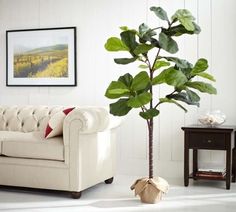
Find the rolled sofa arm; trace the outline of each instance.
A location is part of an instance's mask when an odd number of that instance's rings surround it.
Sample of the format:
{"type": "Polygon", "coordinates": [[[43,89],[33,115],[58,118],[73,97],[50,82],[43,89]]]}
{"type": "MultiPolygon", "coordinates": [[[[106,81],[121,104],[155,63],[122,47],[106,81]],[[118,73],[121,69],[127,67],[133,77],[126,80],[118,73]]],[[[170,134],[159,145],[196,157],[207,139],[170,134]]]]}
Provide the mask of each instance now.
{"type": "Polygon", "coordinates": [[[70,127],[69,126],[71,122],[76,120],[80,123],[78,126],[80,133],[85,134],[86,134],[103,131],[107,129],[110,129],[115,128],[119,126],[121,122],[121,118],[115,117],[109,114],[108,110],[104,107],[85,107],[83,108],[77,108],[71,111],[66,117],[64,121],[63,128],[68,127],[70,127]]]}
{"type": "Polygon", "coordinates": [[[108,126],[109,122],[109,116],[108,111],[104,108],[100,108],[96,107],[92,108],[88,107],[86,108],[76,108],[69,113],[65,118],[63,126],[68,126],[69,123],[75,120],[77,120],[81,123],[78,127],[81,133],[91,133],[99,131],[103,131],[108,126]]]}

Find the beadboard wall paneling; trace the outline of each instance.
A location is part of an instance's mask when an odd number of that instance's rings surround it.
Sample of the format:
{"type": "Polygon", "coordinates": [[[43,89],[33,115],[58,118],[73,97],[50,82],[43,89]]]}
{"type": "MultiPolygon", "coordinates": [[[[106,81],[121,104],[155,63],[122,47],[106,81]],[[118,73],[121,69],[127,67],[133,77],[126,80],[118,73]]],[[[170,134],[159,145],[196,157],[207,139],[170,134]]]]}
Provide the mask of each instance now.
{"type": "MultiPolygon", "coordinates": [[[[236,61],[235,56],[236,38],[235,40],[236,26],[234,22],[236,15],[234,9],[236,5],[236,1],[232,0],[203,0],[121,0],[117,1],[105,0],[96,1],[91,0],[0,0],[0,104],[40,104],[95,105],[107,105],[110,101],[104,97],[105,90],[111,80],[117,79],[119,75],[129,72],[135,75],[138,71],[136,63],[126,66],[116,65],[113,61],[114,57],[123,56],[127,54],[108,53],[104,49],[104,43],[109,36],[116,36],[119,32],[119,26],[127,25],[131,28],[137,28],[140,23],[145,22],[152,27],[164,23],[148,10],[152,6],[162,6],[171,16],[178,8],[185,8],[190,10],[196,18],[196,22],[201,26],[203,32],[198,36],[187,36],[177,39],[180,49],[176,56],[187,59],[193,63],[200,57],[207,57],[210,66],[209,70],[217,79],[218,96],[212,96],[201,94],[201,108],[186,106],[189,113],[185,113],[173,105],[161,105],[161,115],[155,120],[154,145],[154,171],[156,175],[179,177],[183,177],[183,133],[180,128],[184,125],[197,123],[197,117],[205,111],[212,109],[221,109],[227,116],[227,124],[236,124],[236,95],[232,95],[236,89],[235,77],[236,73],[234,69],[236,61]],[[78,86],[69,88],[65,87],[5,87],[6,54],[5,31],[11,29],[54,27],[77,26],[77,68],[78,86]]],[[[137,116],[139,111],[135,109],[127,116],[119,130],[117,146],[117,170],[118,174],[147,175],[148,171],[148,159],[147,132],[146,123],[137,116]]],[[[200,165],[204,166],[207,163],[223,163],[226,155],[222,152],[200,151],[200,165]]],[[[172,89],[168,87],[163,86],[154,90],[160,98],[172,89]]]]}

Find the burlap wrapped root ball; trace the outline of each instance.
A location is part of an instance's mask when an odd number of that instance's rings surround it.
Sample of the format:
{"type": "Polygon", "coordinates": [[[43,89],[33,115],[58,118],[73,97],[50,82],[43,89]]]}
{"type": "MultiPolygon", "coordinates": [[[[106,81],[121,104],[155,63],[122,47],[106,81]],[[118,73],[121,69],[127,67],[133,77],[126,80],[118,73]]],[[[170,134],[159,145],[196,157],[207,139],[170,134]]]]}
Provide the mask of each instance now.
{"type": "Polygon", "coordinates": [[[131,190],[135,190],[135,196],[138,195],[143,203],[148,203],[152,204],[157,203],[162,199],[162,195],[168,192],[169,186],[168,182],[162,178],[161,177],[151,178],[145,177],[147,178],[142,178],[135,181],[133,185],[131,186],[131,190]]]}

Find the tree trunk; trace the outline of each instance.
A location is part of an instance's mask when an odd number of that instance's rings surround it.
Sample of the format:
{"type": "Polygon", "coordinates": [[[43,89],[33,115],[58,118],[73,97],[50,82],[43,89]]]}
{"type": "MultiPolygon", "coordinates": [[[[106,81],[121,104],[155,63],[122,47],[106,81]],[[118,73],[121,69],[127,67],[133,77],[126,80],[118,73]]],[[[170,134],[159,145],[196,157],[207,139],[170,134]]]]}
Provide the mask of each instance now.
{"type": "Polygon", "coordinates": [[[148,128],[149,140],[149,178],[153,178],[153,119],[154,118],[150,119],[150,123],[148,128]]]}

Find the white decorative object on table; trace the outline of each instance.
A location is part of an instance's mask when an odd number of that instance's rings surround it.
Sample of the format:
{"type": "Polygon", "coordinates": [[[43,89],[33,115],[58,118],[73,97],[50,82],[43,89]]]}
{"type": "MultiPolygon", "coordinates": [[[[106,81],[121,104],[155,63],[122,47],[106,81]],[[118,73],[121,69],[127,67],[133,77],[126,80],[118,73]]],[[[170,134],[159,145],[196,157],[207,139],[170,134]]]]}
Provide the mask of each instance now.
{"type": "Polygon", "coordinates": [[[224,123],[226,119],[225,113],[224,115],[220,110],[215,110],[213,111],[208,112],[205,114],[200,116],[200,118],[198,119],[201,124],[209,126],[214,127],[218,126],[224,123]]]}

